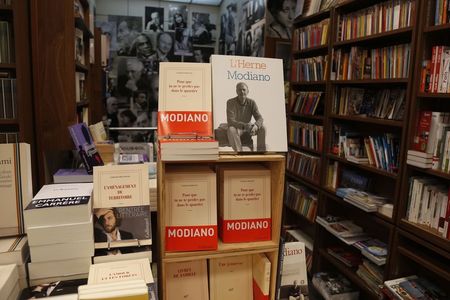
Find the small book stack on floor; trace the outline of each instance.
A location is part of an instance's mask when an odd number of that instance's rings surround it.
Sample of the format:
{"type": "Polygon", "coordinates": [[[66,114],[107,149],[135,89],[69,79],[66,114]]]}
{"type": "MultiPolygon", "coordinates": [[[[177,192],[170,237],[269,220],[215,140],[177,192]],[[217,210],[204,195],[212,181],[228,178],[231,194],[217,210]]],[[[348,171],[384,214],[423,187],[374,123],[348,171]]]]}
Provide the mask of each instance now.
{"type": "Polygon", "coordinates": [[[17,265],[19,286],[21,290],[27,286],[27,279],[26,264],[29,259],[29,249],[27,236],[17,236],[15,237],[6,237],[0,239],[0,265],[4,265],[13,264],[17,265]]]}
{"type": "Polygon", "coordinates": [[[30,250],[31,261],[28,265],[30,285],[35,285],[60,280],[86,278],[91,264],[91,258],[94,254],[94,246],[92,216],[92,183],[74,183],[72,184],[53,184],[43,186],[23,212],[27,227],[28,239],[30,250]]]}
{"type": "Polygon", "coordinates": [[[20,292],[19,279],[19,274],[16,265],[12,264],[8,265],[0,265],[0,299],[11,300],[16,300],[18,297],[20,292]]]}

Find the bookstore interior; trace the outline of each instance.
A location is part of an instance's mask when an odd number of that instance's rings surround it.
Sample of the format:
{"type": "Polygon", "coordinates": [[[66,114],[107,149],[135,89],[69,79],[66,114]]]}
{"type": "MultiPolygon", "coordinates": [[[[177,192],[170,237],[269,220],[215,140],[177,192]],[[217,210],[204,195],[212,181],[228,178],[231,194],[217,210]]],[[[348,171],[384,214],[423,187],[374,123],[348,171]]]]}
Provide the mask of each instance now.
{"type": "Polygon", "coordinates": [[[450,0],[29,0],[0,0],[0,300],[51,298],[55,300],[321,300],[374,299],[441,300],[450,298],[450,0]]]}

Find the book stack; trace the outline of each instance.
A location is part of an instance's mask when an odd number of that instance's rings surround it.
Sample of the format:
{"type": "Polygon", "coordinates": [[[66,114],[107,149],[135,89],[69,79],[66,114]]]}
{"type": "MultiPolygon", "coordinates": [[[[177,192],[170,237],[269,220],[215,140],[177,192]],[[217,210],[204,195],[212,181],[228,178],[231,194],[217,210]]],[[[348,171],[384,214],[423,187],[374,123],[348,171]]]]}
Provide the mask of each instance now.
{"type": "Polygon", "coordinates": [[[127,299],[134,295],[136,297],[131,299],[157,300],[157,290],[150,265],[150,260],[146,258],[127,260],[95,264],[90,266],[87,286],[79,286],[78,295],[84,297],[78,299],[127,299]],[[101,296],[108,295],[108,297],[101,296]]]}
{"type": "Polygon", "coordinates": [[[361,191],[351,188],[339,188],[335,191],[337,195],[343,198],[343,200],[359,208],[364,211],[369,212],[377,212],[381,206],[387,202],[387,198],[380,196],[375,195],[369,192],[361,191]]]}
{"type": "Polygon", "coordinates": [[[19,236],[15,237],[8,237],[0,238],[0,265],[5,265],[14,264],[17,266],[18,274],[18,280],[20,289],[24,288],[28,285],[27,280],[26,264],[29,259],[29,251],[28,240],[26,236],[19,236]]]}
{"type": "Polygon", "coordinates": [[[370,289],[376,293],[382,299],[382,293],[381,288],[383,284],[383,273],[384,273],[383,269],[377,266],[366,260],[363,260],[363,263],[359,265],[358,269],[356,273],[367,285],[370,289]]]}
{"type": "Polygon", "coordinates": [[[348,245],[351,245],[359,241],[366,240],[367,236],[362,228],[353,223],[353,221],[349,220],[345,220],[339,217],[331,216],[329,215],[325,217],[316,216],[316,222],[322,226],[328,231],[348,245]]]}
{"type": "Polygon", "coordinates": [[[361,264],[362,260],[362,255],[353,249],[348,249],[343,247],[337,246],[333,246],[326,249],[329,254],[344,264],[348,267],[352,268],[357,267],[361,264]]]}
{"type": "Polygon", "coordinates": [[[398,299],[402,300],[411,299],[448,299],[449,295],[435,284],[426,278],[414,275],[406,277],[403,277],[383,282],[385,287],[387,288],[382,290],[386,295],[392,299],[398,299]]]}
{"type": "Polygon", "coordinates": [[[0,299],[13,300],[17,299],[20,293],[19,278],[17,267],[15,264],[10,264],[8,265],[0,265],[0,299]]]}
{"type": "Polygon", "coordinates": [[[354,288],[349,280],[342,275],[337,273],[327,272],[320,272],[313,275],[312,283],[319,293],[327,300],[338,299],[355,300],[359,299],[359,292],[354,288]]]}
{"type": "Polygon", "coordinates": [[[190,160],[218,160],[218,142],[213,139],[212,122],[211,79],[211,65],[204,63],[161,63],[160,66],[159,80],[160,88],[158,104],[158,154],[161,160],[169,161],[190,160]],[[189,131],[186,132],[187,127],[189,131]]]}
{"type": "Polygon", "coordinates": [[[28,265],[30,284],[34,285],[61,280],[83,278],[87,277],[92,257],[94,253],[94,246],[92,216],[92,191],[93,187],[91,183],[75,183],[71,184],[58,184],[44,185],[25,209],[24,214],[30,249],[31,261],[28,265]]]}
{"type": "Polygon", "coordinates": [[[387,244],[377,239],[371,238],[366,240],[357,242],[353,245],[362,252],[360,253],[367,258],[373,263],[378,266],[385,265],[388,253],[387,244]]]}

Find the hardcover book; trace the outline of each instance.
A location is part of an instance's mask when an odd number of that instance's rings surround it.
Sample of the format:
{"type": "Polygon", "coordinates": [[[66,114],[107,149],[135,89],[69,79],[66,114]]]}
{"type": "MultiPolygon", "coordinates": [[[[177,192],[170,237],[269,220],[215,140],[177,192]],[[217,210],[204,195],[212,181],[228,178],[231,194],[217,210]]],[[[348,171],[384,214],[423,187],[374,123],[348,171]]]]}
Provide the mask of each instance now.
{"type": "Polygon", "coordinates": [[[279,133],[286,133],[285,101],[283,77],[283,64],[281,59],[277,59],[257,57],[245,57],[218,55],[211,55],[213,94],[213,111],[215,139],[219,141],[219,151],[226,152],[287,152],[287,135],[279,133]]]}
{"type": "Polygon", "coordinates": [[[150,265],[149,259],[144,258],[142,259],[121,261],[91,265],[89,271],[88,284],[95,284],[106,283],[119,282],[137,279],[143,279],[147,285],[154,282],[150,265]]]}
{"type": "Polygon", "coordinates": [[[82,160],[84,166],[86,170],[89,174],[92,174],[94,166],[102,166],[103,162],[101,157],[97,150],[92,137],[86,124],[87,123],[79,123],[68,127],[69,131],[76,148],[82,160]]]}
{"type": "Polygon", "coordinates": [[[222,241],[226,243],[243,242],[263,241],[271,239],[271,177],[270,170],[262,166],[252,165],[243,165],[239,166],[222,166],[218,168],[219,178],[219,234],[222,241]]]}
{"type": "Polygon", "coordinates": [[[160,64],[159,83],[158,114],[158,138],[165,138],[183,136],[212,137],[211,94],[211,69],[210,64],[202,63],[174,63],[164,62],[160,64]]]}
{"type": "Polygon", "coordinates": [[[167,264],[166,271],[166,282],[165,295],[167,300],[185,299],[190,300],[209,300],[207,261],[203,259],[200,260],[172,263],[167,264]]]}
{"type": "Polygon", "coordinates": [[[32,185],[30,145],[23,143],[15,144],[0,144],[0,203],[2,208],[0,212],[0,237],[16,235],[23,233],[25,228],[22,211],[25,206],[30,202],[33,196],[32,185]]]}
{"type": "Polygon", "coordinates": [[[92,203],[91,199],[92,193],[92,183],[73,183],[71,184],[56,184],[44,185],[24,210],[24,216],[27,227],[46,226],[86,222],[90,222],[92,214],[92,203]]]}
{"type": "Polygon", "coordinates": [[[247,300],[253,300],[252,283],[252,259],[251,255],[242,255],[238,256],[210,259],[209,269],[210,279],[210,300],[228,300],[232,299],[247,300]]]}
{"type": "Polygon", "coordinates": [[[216,173],[206,166],[201,166],[193,168],[182,168],[178,167],[174,168],[167,167],[165,176],[164,191],[166,196],[165,209],[165,247],[166,251],[182,251],[205,250],[213,250],[217,249],[217,234],[216,173]]]}

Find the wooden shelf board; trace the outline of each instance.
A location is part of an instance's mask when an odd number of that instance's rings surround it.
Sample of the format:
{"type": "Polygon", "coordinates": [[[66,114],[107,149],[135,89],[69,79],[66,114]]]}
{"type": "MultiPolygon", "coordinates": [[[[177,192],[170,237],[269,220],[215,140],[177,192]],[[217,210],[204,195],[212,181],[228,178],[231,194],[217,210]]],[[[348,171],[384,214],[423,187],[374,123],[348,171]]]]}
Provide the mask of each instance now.
{"type": "Polygon", "coordinates": [[[309,219],[305,216],[299,212],[295,209],[291,207],[286,204],[285,203],[285,207],[290,211],[300,218],[300,219],[304,220],[307,224],[311,225],[315,225],[315,222],[309,219]]]}
{"type": "Polygon", "coordinates": [[[94,37],[92,33],[88,27],[86,25],[84,21],[81,17],[75,17],[74,19],[75,27],[83,31],[85,40],[86,39],[89,39],[94,37]]]}
{"type": "Polygon", "coordinates": [[[371,79],[351,80],[331,80],[331,83],[336,84],[407,84],[409,80],[404,78],[394,79],[396,78],[392,79],[371,79]]]}
{"type": "Polygon", "coordinates": [[[417,251],[411,251],[404,247],[400,246],[396,249],[400,252],[399,253],[407,257],[413,261],[423,266],[427,269],[432,271],[434,273],[445,279],[449,279],[450,277],[450,272],[443,269],[439,267],[439,262],[435,261],[434,263],[431,262],[432,258],[429,258],[425,259],[419,255],[418,255],[417,251]]]}
{"type": "Polygon", "coordinates": [[[290,147],[297,148],[295,149],[300,150],[312,153],[319,155],[322,155],[322,151],[320,150],[312,149],[308,147],[303,146],[293,143],[289,143],[288,146],[290,147]]]}
{"type": "Polygon", "coordinates": [[[320,115],[310,115],[298,113],[294,113],[290,112],[287,114],[290,116],[302,118],[314,120],[318,120],[324,122],[322,121],[326,118],[324,116],[320,115]]]}
{"type": "Polygon", "coordinates": [[[334,43],[333,47],[336,48],[342,47],[348,45],[358,44],[379,39],[384,38],[394,39],[400,36],[408,35],[412,35],[413,27],[409,26],[411,27],[407,27],[389,31],[370,35],[368,36],[357,38],[342,41],[338,41],[334,43]]]}
{"type": "Polygon", "coordinates": [[[450,99],[450,93],[427,93],[421,92],[417,94],[417,97],[424,98],[435,98],[450,99]]]}
{"type": "Polygon", "coordinates": [[[436,170],[430,169],[426,169],[410,165],[406,165],[410,168],[417,171],[440,178],[446,180],[450,180],[450,173],[447,173],[436,170]]]}
{"type": "Polygon", "coordinates": [[[14,63],[0,63],[0,69],[16,69],[16,64],[14,63]]]}
{"type": "Polygon", "coordinates": [[[356,274],[356,269],[347,267],[329,254],[328,254],[326,250],[322,249],[319,249],[319,254],[323,257],[333,265],[346,277],[353,283],[367,294],[370,295],[370,299],[379,299],[379,298],[375,292],[371,290],[365,282],[357,275],[356,274]]]}
{"type": "Polygon", "coordinates": [[[311,24],[316,23],[330,16],[330,10],[323,10],[325,11],[320,11],[314,14],[307,16],[301,16],[295,19],[294,22],[294,26],[297,27],[304,26],[308,24],[311,24]]]}
{"type": "Polygon", "coordinates": [[[15,126],[19,126],[19,120],[17,119],[0,119],[0,125],[15,126]]]}
{"type": "Polygon", "coordinates": [[[291,81],[290,83],[293,85],[325,85],[326,83],[326,81],[324,80],[321,80],[317,81],[291,81]]]}
{"type": "Polygon", "coordinates": [[[397,180],[399,177],[397,173],[395,173],[390,172],[365,164],[360,164],[349,161],[346,159],[333,154],[328,153],[327,156],[329,158],[358,168],[364,170],[384,176],[397,180]]]}
{"type": "Polygon", "coordinates": [[[77,72],[80,72],[87,73],[89,69],[84,65],[78,62],[75,62],[75,68],[77,72]]]}
{"type": "Polygon", "coordinates": [[[219,240],[217,250],[205,251],[174,252],[165,252],[164,254],[163,261],[166,263],[170,262],[185,261],[197,259],[204,259],[224,257],[257,253],[279,251],[279,245],[276,241],[249,242],[251,243],[233,243],[225,244],[219,240]]]}
{"type": "Polygon", "coordinates": [[[307,56],[314,55],[314,54],[326,52],[328,48],[328,45],[324,44],[326,45],[321,45],[304,49],[295,51],[294,50],[292,54],[295,56],[307,56]]]}
{"type": "Polygon", "coordinates": [[[209,162],[216,163],[227,163],[254,162],[280,162],[284,160],[284,155],[278,154],[255,154],[257,155],[251,154],[246,155],[238,154],[232,154],[220,153],[218,160],[204,161],[206,160],[188,161],[162,161],[166,164],[204,164],[209,162]]]}
{"type": "Polygon", "coordinates": [[[450,250],[450,240],[445,239],[436,232],[429,228],[421,225],[410,222],[403,218],[400,221],[400,226],[409,232],[413,233],[414,235],[418,236],[427,241],[449,252],[450,250]]]}
{"type": "Polygon", "coordinates": [[[445,23],[447,24],[437,25],[428,26],[424,29],[424,33],[450,33],[450,23],[445,23]]]}
{"type": "Polygon", "coordinates": [[[330,117],[334,119],[353,121],[363,123],[376,124],[386,126],[399,127],[403,127],[403,123],[402,121],[386,119],[381,119],[369,117],[353,116],[345,115],[331,114],[330,117]]]}
{"type": "Polygon", "coordinates": [[[314,191],[318,191],[320,190],[320,186],[319,183],[315,182],[312,180],[308,178],[301,176],[298,175],[292,172],[293,171],[286,170],[286,176],[290,178],[298,181],[298,180],[302,181],[302,185],[303,184],[310,188],[316,190],[314,191]]]}

